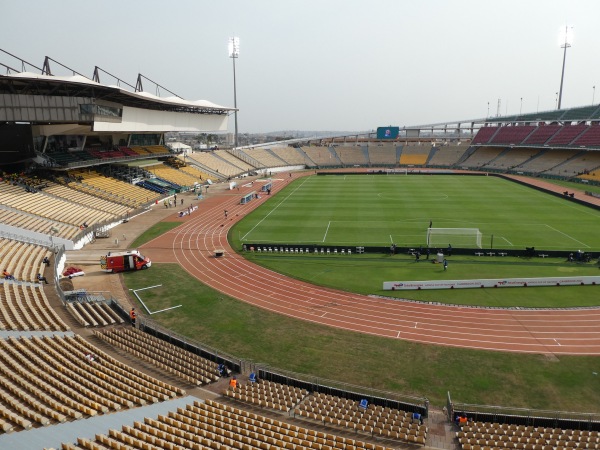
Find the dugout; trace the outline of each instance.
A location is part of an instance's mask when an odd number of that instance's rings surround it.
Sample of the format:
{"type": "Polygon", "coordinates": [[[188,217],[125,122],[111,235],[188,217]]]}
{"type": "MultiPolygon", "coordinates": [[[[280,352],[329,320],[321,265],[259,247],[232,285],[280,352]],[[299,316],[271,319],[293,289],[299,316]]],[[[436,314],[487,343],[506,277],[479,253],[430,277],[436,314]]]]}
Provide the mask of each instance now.
{"type": "Polygon", "coordinates": [[[267,183],[261,187],[261,191],[263,192],[267,192],[271,191],[272,187],[272,182],[269,182],[267,183]]]}

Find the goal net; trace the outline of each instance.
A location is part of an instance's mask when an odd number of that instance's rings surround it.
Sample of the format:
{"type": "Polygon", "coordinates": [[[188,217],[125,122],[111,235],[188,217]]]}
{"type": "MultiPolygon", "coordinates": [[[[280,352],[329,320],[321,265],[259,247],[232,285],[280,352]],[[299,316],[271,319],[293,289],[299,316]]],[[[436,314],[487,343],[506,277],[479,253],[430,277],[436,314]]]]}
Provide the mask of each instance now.
{"type": "Polygon", "coordinates": [[[482,234],[478,228],[427,228],[427,247],[436,247],[445,248],[449,245],[459,248],[482,248],[482,234]]]}

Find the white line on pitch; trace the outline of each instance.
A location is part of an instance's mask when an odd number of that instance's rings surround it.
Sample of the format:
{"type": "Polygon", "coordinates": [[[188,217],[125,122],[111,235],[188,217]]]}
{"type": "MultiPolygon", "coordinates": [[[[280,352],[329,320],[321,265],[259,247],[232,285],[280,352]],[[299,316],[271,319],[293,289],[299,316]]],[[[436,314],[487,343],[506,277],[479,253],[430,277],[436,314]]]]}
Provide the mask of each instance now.
{"type": "Polygon", "coordinates": [[[554,340],[558,346],[562,346],[561,345],[557,340],[558,339],[554,339],[554,340]]]}
{"type": "Polygon", "coordinates": [[[303,182],[287,196],[278,204],[262,219],[251,229],[241,238],[242,241],[246,239],[248,235],[266,219],[273,212],[301,187],[310,177],[305,177],[303,182]]]}
{"type": "Polygon", "coordinates": [[[327,313],[326,312],[321,315],[322,318],[326,316],[327,313]]]}
{"type": "Polygon", "coordinates": [[[547,224],[544,224],[544,225],[553,230],[559,233],[576,242],[580,244],[585,247],[589,248],[591,247],[587,245],[567,234],[547,224]]]}
{"type": "Polygon", "coordinates": [[[393,243],[393,239],[391,234],[390,236],[390,240],[392,244],[393,243]]]}
{"type": "Polygon", "coordinates": [[[397,338],[401,338],[400,337],[401,332],[399,331],[398,330],[397,337],[397,338]]]}
{"type": "Polygon", "coordinates": [[[332,221],[329,221],[327,227],[324,237],[322,241],[323,242],[325,242],[331,222],[332,221]]]}

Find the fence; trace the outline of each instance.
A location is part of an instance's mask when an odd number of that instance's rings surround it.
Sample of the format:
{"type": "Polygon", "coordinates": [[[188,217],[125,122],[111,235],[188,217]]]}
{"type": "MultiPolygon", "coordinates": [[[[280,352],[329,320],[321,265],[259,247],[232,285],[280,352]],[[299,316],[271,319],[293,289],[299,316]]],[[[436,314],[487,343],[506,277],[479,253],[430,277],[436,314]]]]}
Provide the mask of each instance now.
{"type": "Polygon", "coordinates": [[[427,418],[429,407],[429,400],[425,397],[413,396],[349,384],[344,382],[307,375],[270,367],[266,365],[257,364],[253,367],[259,378],[308,390],[310,392],[316,392],[357,401],[367,399],[370,404],[393,408],[410,412],[418,412],[427,418]]]}
{"type": "Polygon", "coordinates": [[[539,427],[548,427],[579,430],[600,431],[600,413],[589,413],[543,410],[510,407],[490,405],[479,405],[460,403],[453,403],[450,398],[450,394],[448,391],[448,406],[449,420],[453,420],[454,413],[465,413],[470,420],[482,422],[501,423],[539,427]]]}

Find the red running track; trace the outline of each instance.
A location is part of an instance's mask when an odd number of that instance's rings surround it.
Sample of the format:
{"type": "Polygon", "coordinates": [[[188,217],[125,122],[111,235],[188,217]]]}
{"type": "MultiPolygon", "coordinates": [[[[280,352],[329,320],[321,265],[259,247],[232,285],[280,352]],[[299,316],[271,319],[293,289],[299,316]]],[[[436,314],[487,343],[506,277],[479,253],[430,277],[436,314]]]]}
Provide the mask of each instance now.
{"type": "MultiPolygon", "coordinates": [[[[266,200],[266,195],[245,205],[239,205],[239,196],[254,189],[248,186],[235,193],[219,195],[202,200],[199,210],[181,219],[182,225],[144,245],[145,252],[156,262],[178,263],[189,273],[207,285],[235,298],[276,313],[333,327],[384,337],[422,343],[475,349],[546,354],[600,355],[600,308],[523,310],[515,309],[493,309],[440,305],[365,296],[319,287],[287,277],[254,264],[235,253],[227,241],[227,233],[234,223],[266,200]],[[226,254],[220,258],[214,258],[214,249],[223,249],[226,254]],[[228,219],[224,218],[224,209],[228,210],[228,219]]],[[[274,181],[273,192],[280,190],[290,179],[286,173],[282,180],[274,181]]]]}

